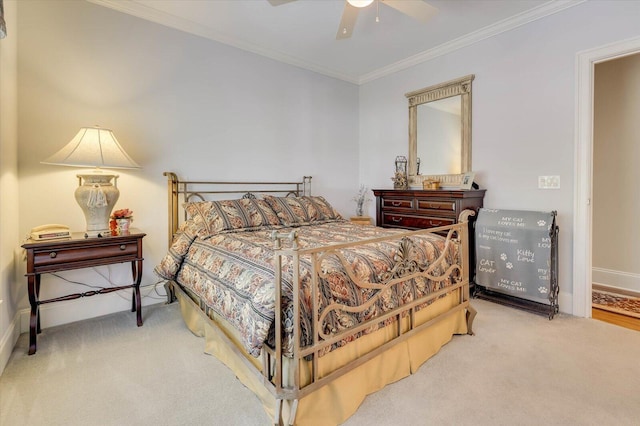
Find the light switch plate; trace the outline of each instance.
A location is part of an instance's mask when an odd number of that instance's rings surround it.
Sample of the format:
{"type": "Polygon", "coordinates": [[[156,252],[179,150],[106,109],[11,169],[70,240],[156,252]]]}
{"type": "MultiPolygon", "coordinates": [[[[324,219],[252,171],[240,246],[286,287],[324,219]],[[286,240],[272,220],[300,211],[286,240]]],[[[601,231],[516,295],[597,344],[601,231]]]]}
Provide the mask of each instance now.
{"type": "Polygon", "coordinates": [[[549,176],[538,176],[538,189],[560,189],[560,176],[556,175],[549,176]]]}

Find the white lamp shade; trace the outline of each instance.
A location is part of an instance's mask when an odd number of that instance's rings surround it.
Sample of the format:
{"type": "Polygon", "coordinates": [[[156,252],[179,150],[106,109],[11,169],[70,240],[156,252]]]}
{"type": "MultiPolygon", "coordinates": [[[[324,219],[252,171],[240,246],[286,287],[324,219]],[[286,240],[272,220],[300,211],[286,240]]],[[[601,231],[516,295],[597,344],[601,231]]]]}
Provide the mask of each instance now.
{"type": "MultiPolygon", "coordinates": [[[[84,167],[136,169],[140,167],[134,160],[130,158],[117,141],[111,130],[97,127],[91,127],[81,128],[75,137],[61,149],[42,163],[47,164],[84,167]]],[[[94,173],[78,175],[79,185],[75,192],[75,197],[85,216],[87,227],[85,237],[104,237],[110,235],[109,220],[111,212],[119,197],[119,191],[116,185],[117,175],[106,174],[97,169],[94,173]]]]}
{"type": "Polygon", "coordinates": [[[141,168],[124,150],[117,141],[111,130],[97,127],[86,127],[80,129],[76,136],[64,147],[46,160],[41,162],[45,164],[61,165],[83,167],[112,168],[134,169],[141,168]]]}

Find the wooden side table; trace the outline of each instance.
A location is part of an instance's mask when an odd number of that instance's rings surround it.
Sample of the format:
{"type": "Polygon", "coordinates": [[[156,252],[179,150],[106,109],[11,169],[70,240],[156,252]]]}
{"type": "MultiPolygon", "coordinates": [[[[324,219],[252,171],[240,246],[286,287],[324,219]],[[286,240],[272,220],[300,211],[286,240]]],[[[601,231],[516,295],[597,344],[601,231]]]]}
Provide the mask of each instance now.
{"type": "Polygon", "coordinates": [[[31,308],[30,317],[30,336],[29,355],[36,353],[36,337],[41,331],[39,311],[39,306],[43,304],[108,293],[128,288],[133,288],[131,312],[136,312],[137,326],[142,326],[140,285],[142,274],[143,259],[142,240],[146,234],[132,228],[128,235],[101,237],[103,238],[85,238],[83,233],[73,233],[72,239],[41,241],[30,240],[22,246],[26,251],[28,291],[31,308]],[[133,283],[129,285],[102,288],[81,293],[71,294],[46,300],[39,300],[41,280],[41,274],[120,263],[131,262],[133,283]]]}
{"type": "Polygon", "coordinates": [[[370,217],[366,216],[356,216],[350,218],[350,221],[360,225],[371,225],[372,223],[372,221],[370,217]]]}

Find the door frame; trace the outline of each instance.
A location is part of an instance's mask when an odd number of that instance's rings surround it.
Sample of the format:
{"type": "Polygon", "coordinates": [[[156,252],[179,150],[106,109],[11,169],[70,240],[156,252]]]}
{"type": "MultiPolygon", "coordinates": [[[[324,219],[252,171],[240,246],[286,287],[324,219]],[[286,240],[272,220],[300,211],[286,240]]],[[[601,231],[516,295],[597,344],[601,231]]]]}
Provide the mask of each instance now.
{"type": "Polygon", "coordinates": [[[596,64],[634,54],[640,52],[640,37],[636,37],[578,53],[576,57],[576,118],[574,164],[574,215],[573,240],[573,315],[587,318],[591,317],[592,301],[592,217],[593,159],[593,119],[594,73],[596,64]]]}

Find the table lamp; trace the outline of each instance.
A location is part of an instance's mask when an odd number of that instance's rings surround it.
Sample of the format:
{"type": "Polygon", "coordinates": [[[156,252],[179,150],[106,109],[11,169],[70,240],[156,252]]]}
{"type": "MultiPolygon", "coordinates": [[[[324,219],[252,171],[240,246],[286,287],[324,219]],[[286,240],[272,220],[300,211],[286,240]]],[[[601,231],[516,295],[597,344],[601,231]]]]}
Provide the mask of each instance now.
{"type": "Polygon", "coordinates": [[[93,173],[78,174],[79,185],[75,192],[75,197],[85,216],[86,222],[86,237],[100,237],[110,235],[109,226],[109,219],[112,210],[119,197],[117,182],[118,175],[103,173],[101,168],[137,169],[141,168],[124,150],[116,139],[111,130],[96,127],[83,127],[67,145],[41,163],[48,164],[81,167],[96,167],[93,173]]]}

